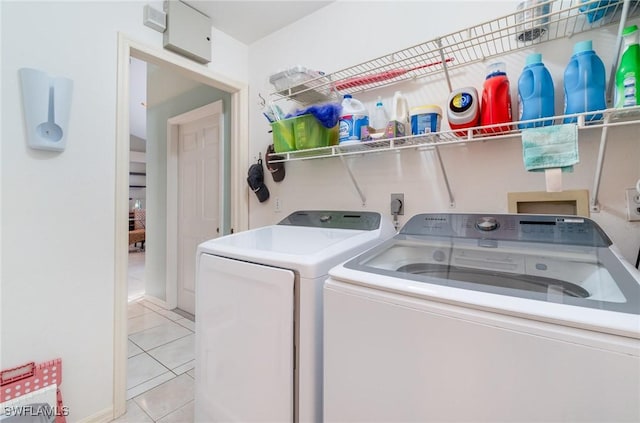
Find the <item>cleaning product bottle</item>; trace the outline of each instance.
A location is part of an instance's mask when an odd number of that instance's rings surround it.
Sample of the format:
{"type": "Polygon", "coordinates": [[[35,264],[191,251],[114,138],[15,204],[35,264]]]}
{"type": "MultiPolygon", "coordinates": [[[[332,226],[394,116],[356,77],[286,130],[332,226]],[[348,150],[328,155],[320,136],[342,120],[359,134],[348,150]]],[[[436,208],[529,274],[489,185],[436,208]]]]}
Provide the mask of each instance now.
{"type": "MultiPolygon", "coordinates": [[[[447,116],[450,128],[455,130],[475,127],[479,125],[480,111],[480,107],[477,90],[473,87],[464,87],[452,91],[448,98],[447,109],[447,116]]],[[[454,133],[459,137],[463,137],[467,135],[467,131],[458,131],[454,133]]]]}
{"type": "Polygon", "coordinates": [[[346,141],[359,141],[361,138],[361,130],[363,126],[367,126],[369,122],[368,117],[368,113],[363,103],[355,99],[349,94],[344,96],[342,103],[342,110],[339,122],[339,142],[342,143],[346,141]]]}
{"type": "Polygon", "coordinates": [[[395,91],[393,99],[393,106],[391,120],[393,124],[391,128],[387,128],[387,137],[395,137],[407,135],[411,134],[410,113],[407,98],[399,91],[395,91]]]}
{"type": "MultiPolygon", "coordinates": [[[[575,43],[573,54],[564,72],[565,114],[570,114],[601,110],[606,108],[605,98],[606,80],[605,68],[603,63],[592,48],[592,40],[575,43]]],[[[586,121],[602,119],[602,113],[586,115],[586,121]]],[[[564,118],[563,123],[573,123],[577,121],[577,117],[564,118]]]]}
{"type": "Polygon", "coordinates": [[[619,66],[616,73],[615,107],[619,108],[640,105],[640,88],[639,84],[640,74],[640,47],[638,39],[639,30],[636,24],[623,29],[622,35],[624,38],[624,49],[619,66]]]}
{"type": "MultiPolygon", "coordinates": [[[[486,79],[483,85],[483,89],[480,112],[480,124],[483,126],[509,122],[512,121],[510,86],[506,73],[506,64],[502,62],[494,62],[488,66],[486,79]]],[[[492,134],[510,131],[510,125],[489,128],[484,128],[480,131],[485,134],[492,134]]]]}
{"type": "Polygon", "coordinates": [[[383,134],[389,121],[389,118],[383,105],[381,97],[378,97],[375,107],[372,112],[370,122],[370,126],[374,129],[376,134],[383,134]]]}
{"type": "MultiPolygon", "coordinates": [[[[518,83],[519,117],[520,121],[535,119],[554,116],[554,87],[553,80],[550,73],[543,63],[541,54],[530,54],[526,60],[526,64],[520,77],[518,83]]],[[[537,122],[521,123],[517,125],[520,129],[552,125],[554,120],[546,120],[537,122]]]]}

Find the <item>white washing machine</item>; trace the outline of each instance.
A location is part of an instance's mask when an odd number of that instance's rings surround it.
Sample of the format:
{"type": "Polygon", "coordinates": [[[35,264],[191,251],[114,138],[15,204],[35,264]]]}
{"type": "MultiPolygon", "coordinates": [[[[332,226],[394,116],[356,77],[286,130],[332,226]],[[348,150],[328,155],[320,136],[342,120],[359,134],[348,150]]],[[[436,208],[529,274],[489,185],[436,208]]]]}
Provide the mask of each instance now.
{"type": "Polygon", "coordinates": [[[316,211],[301,211],[292,214],[278,224],[222,237],[200,244],[197,254],[196,312],[195,422],[242,422],[259,421],[282,422],[322,422],[322,287],[330,268],[393,236],[395,231],[390,221],[372,212],[316,211]]]}
{"type": "Polygon", "coordinates": [[[324,289],[325,350],[324,417],[326,422],[427,422],[454,421],[477,422],[517,421],[536,422],[640,422],[640,273],[617,254],[606,234],[590,219],[565,216],[442,214],[421,214],[413,217],[394,238],[331,270],[324,289]]]}

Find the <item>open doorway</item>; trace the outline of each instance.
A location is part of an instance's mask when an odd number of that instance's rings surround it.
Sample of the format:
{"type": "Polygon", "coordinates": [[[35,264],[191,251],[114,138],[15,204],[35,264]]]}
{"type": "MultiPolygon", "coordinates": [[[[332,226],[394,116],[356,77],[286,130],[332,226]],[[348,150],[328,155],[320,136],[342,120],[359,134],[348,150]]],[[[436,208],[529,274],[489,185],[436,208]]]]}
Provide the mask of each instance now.
{"type": "Polygon", "coordinates": [[[129,163],[129,206],[128,269],[128,280],[127,284],[128,301],[131,302],[144,296],[145,290],[145,253],[146,231],[146,144],[147,140],[146,127],[147,85],[147,65],[145,61],[130,57],[130,95],[129,108],[130,114],[129,163]]]}
{"type": "MultiPolygon", "coordinates": [[[[246,107],[247,85],[231,81],[177,55],[145,46],[120,35],[119,40],[117,158],[116,193],[116,271],[114,311],[115,318],[114,337],[114,418],[126,411],[127,385],[128,330],[127,309],[128,291],[127,287],[128,259],[127,243],[129,224],[129,173],[133,171],[130,162],[130,104],[130,58],[142,59],[149,66],[155,66],[198,84],[224,92],[228,97],[229,132],[228,137],[228,166],[221,176],[223,189],[227,194],[223,201],[227,211],[222,213],[224,222],[217,227],[224,234],[232,229],[243,230],[247,228],[247,199],[243,189],[242,169],[247,162],[247,124],[246,107]]],[[[153,209],[155,200],[151,188],[152,181],[157,181],[150,165],[152,159],[151,134],[147,132],[146,153],[146,181],[144,206],[147,211],[145,225],[147,232],[145,239],[145,298],[154,299],[148,306],[162,316],[177,305],[177,284],[171,271],[159,277],[151,277],[148,268],[153,264],[153,260],[164,261],[173,260],[167,250],[168,219],[173,219],[167,202],[168,188],[175,183],[166,176],[164,182],[157,183],[155,195],[164,192],[164,206],[159,206],[154,217],[153,209]],[[163,213],[166,217],[163,225],[160,217],[163,213]]],[[[167,119],[179,114],[169,111],[162,124],[166,130],[171,128],[167,124],[167,119]]],[[[162,140],[164,135],[155,134],[154,140],[162,140]]],[[[160,148],[155,150],[161,156],[164,151],[160,148]]],[[[168,154],[168,147],[165,143],[164,155],[168,154]]],[[[163,139],[166,144],[168,136],[166,132],[163,139]]],[[[147,112],[151,108],[147,102],[147,112]]]]}

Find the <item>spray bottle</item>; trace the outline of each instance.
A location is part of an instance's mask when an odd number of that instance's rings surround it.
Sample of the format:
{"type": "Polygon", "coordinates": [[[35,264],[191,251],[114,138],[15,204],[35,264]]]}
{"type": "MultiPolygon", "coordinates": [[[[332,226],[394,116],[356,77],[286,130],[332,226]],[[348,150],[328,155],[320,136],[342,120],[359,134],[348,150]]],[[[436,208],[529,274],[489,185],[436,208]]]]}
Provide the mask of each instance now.
{"type": "Polygon", "coordinates": [[[640,77],[640,47],[638,43],[638,35],[639,33],[637,25],[632,25],[624,29],[622,33],[624,40],[624,49],[616,75],[615,107],[620,108],[640,105],[640,87],[638,81],[640,77]]]}

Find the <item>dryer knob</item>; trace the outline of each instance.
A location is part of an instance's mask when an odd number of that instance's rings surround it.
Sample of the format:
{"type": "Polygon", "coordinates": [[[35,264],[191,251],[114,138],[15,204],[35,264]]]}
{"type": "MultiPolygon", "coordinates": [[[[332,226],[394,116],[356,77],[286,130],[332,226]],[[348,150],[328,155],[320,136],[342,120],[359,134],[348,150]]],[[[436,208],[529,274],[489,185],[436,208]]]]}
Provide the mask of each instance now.
{"type": "Polygon", "coordinates": [[[476,221],[476,228],[482,231],[492,231],[498,228],[498,223],[496,219],[492,217],[482,217],[476,221]]]}
{"type": "Polygon", "coordinates": [[[332,216],[330,215],[324,215],[320,216],[320,221],[323,223],[329,222],[332,218],[332,216]]]}
{"type": "Polygon", "coordinates": [[[446,260],[446,253],[445,253],[441,250],[436,250],[433,254],[433,259],[437,262],[442,262],[446,260]]]}

